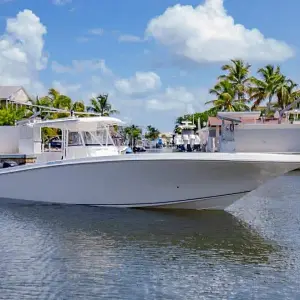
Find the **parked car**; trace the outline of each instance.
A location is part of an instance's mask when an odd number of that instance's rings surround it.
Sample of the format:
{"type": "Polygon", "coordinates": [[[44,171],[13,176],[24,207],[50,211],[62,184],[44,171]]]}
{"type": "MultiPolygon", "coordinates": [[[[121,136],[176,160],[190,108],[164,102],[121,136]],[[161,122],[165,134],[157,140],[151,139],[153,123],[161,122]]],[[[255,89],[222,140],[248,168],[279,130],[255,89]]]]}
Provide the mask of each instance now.
{"type": "Polygon", "coordinates": [[[54,137],[50,139],[49,143],[51,148],[61,148],[62,142],[60,138],[58,137],[54,137]]]}
{"type": "Polygon", "coordinates": [[[134,153],[139,152],[146,152],[146,149],[144,147],[140,146],[135,146],[134,148],[133,146],[133,151],[134,153]]]}

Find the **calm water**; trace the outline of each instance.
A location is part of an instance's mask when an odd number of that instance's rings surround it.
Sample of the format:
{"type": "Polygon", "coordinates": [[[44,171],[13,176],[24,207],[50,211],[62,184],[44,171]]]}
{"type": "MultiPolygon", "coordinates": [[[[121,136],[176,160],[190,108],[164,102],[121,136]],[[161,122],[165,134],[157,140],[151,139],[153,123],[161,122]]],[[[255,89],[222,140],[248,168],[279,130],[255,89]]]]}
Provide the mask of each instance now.
{"type": "Polygon", "coordinates": [[[0,299],[163,299],[300,299],[300,175],[294,173],[271,182],[248,197],[238,202],[227,212],[173,212],[92,208],[88,207],[0,205],[0,299]]]}

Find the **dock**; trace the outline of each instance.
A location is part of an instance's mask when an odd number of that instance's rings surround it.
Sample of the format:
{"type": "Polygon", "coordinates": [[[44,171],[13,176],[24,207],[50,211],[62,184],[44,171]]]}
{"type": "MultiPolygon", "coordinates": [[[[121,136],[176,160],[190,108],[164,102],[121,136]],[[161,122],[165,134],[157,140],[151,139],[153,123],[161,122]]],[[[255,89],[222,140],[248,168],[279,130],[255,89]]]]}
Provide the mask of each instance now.
{"type": "Polygon", "coordinates": [[[13,161],[17,163],[18,165],[22,165],[26,164],[35,163],[37,158],[37,156],[35,155],[17,154],[0,154],[0,163],[2,163],[6,161],[13,161]]]}

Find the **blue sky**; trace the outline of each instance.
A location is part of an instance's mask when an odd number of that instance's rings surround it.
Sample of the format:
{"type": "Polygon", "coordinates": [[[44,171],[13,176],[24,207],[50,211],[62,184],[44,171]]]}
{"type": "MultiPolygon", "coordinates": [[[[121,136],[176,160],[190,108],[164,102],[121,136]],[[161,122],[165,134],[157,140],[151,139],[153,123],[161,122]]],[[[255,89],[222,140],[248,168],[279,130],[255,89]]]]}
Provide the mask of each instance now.
{"type": "Polygon", "coordinates": [[[272,0],[180,0],[84,0],[0,0],[0,80],[2,85],[24,85],[31,94],[43,95],[49,87],[54,87],[76,100],[82,100],[88,103],[91,97],[99,93],[109,93],[111,102],[121,113],[120,117],[128,121],[141,125],[152,124],[163,131],[172,130],[175,118],[184,113],[204,110],[206,101],[211,100],[208,90],[215,82],[220,72],[220,66],[231,58],[243,58],[253,64],[253,70],[268,63],[280,64],[284,72],[294,80],[300,82],[298,49],[300,43],[297,35],[300,22],[298,15],[300,4],[299,0],[289,0],[288,5],[282,1],[272,0]]]}

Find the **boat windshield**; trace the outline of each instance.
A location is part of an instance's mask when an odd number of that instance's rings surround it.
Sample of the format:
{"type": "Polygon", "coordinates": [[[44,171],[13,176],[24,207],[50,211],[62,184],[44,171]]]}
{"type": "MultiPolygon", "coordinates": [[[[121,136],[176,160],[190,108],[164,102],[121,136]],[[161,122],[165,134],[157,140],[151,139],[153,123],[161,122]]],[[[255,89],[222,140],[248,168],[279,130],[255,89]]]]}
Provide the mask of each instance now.
{"type": "Polygon", "coordinates": [[[68,137],[68,146],[83,146],[82,140],[80,136],[79,132],[69,132],[68,137]]]}
{"type": "Polygon", "coordinates": [[[87,131],[77,132],[69,132],[68,137],[68,146],[112,146],[119,145],[121,137],[117,130],[113,127],[103,127],[99,128],[95,131],[91,132],[87,131]]]}

